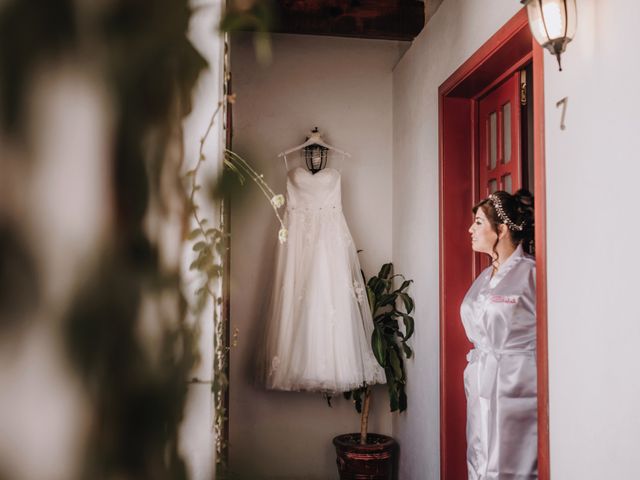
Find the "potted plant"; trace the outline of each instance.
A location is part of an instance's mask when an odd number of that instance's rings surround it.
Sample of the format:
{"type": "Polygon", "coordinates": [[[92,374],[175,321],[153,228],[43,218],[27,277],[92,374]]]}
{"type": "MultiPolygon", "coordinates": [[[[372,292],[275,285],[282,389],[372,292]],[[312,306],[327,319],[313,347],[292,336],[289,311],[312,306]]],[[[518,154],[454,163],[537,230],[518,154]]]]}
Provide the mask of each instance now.
{"type": "MultiPolygon", "coordinates": [[[[405,391],[406,378],[403,358],[410,358],[413,353],[407,342],[414,332],[414,320],[411,315],[414,309],[414,301],[406,291],[413,280],[406,280],[402,274],[393,274],[393,263],[387,263],[382,266],[378,275],[370,278],[366,283],[367,295],[372,314],[374,326],[371,343],[374,355],[385,371],[391,411],[404,411],[407,407],[407,399],[405,391]],[[399,288],[394,288],[394,279],[399,276],[403,281],[399,288]],[[404,330],[400,325],[401,320],[404,330]]],[[[373,480],[391,480],[396,460],[397,444],[393,438],[381,434],[368,433],[368,420],[371,402],[371,386],[366,384],[357,389],[343,394],[348,399],[353,399],[356,409],[361,415],[361,424],[360,433],[339,435],[332,440],[336,449],[338,470],[342,480],[355,478],[373,480]]]]}

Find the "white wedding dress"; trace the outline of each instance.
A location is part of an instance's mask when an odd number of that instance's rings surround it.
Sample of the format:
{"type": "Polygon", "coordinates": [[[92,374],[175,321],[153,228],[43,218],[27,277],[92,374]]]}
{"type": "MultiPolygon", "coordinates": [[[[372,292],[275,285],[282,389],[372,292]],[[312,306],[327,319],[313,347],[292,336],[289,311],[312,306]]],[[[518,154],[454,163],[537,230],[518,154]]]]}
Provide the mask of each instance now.
{"type": "Polygon", "coordinates": [[[342,211],[340,172],[332,168],[326,168],[314,174],[298,166],[287,173],[287,205],[284,219],[289,239],[278,247],[272,298],[267,318],[265,352],[261,369],[264,383],[269,389],[305,391],[342,392],[367,384],[386,383],[385,372],[376,361],[371,348],[372,319],[355,246],[342,211]]]}

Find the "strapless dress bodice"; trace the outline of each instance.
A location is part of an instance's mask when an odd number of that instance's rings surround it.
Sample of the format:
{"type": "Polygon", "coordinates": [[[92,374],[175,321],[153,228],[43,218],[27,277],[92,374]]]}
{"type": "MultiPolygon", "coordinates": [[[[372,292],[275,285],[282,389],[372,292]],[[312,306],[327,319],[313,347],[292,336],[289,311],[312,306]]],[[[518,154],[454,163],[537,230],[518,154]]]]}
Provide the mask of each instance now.
{"type": "Polygon", "coordinates": [[[287,207],[288,210],[306,209],[315,209],[333,208],[331,209],[341,208],[341,195],[340,182],[341,176],[339,171],[333,168],[326,168],[314,174],[305,169],[300,167],[296,167],[288,172],[287,177],[287,194],[288,198],[287,207]]]}

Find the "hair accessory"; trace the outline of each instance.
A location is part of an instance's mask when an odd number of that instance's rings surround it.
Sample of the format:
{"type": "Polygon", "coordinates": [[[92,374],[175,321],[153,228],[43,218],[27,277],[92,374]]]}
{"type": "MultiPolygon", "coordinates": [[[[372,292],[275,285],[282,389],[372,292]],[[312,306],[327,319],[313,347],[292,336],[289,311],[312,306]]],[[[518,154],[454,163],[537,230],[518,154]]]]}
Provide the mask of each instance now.
{"type": "Polygon", "coordinates": [[[507,215],[503,208],[502,204],[498,196],[490,194],[488,198],[493,204],[497,214],[501,221],[506,224],[508,228],[513,230],[522,231],[524,227],[525,221],[519,224],[515,224],[507,215]]]}

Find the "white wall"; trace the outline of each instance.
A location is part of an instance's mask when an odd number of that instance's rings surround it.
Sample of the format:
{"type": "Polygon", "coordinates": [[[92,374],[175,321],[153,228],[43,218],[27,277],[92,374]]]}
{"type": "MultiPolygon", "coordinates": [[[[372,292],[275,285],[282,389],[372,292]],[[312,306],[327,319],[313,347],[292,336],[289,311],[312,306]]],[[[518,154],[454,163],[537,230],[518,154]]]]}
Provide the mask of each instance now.
{"type": "Polygon", "coordinates": [[[640,15],[640,4],[632,0],[578,1],[578,25],[576,37],[563,57],[563,72],[559,72],[553,58],[545,54],[545,102],[547,178],[549,351],[550,378],[551,462],[553,479],[638,479],[638,449],[640,381],[637,351],[640,344],[640,311],[637,306],[640,261],[632,246],[640,236],[637,194],[640,167],[637,156],[640,151],[639,119],[640,95],[637,83],[640,72],[640,58],[633,48],[640,40],[640,32],[635,21],[640,15]],[[564,132],[559,129],[561,111],[554,104],[566,95],[569,99],[564,132]]]}
{"type": "MultiPolygon", "coordinates": [[[[585,0],[578,3],[578,34],[563,57],[565,72],[558,73],[555,59],[545,52],[545,82],[547,198],[551,468],[554,480],[625,479],[637,478],[637,457],[640,416],[637,409],[640,385],[635,353],[640,343],[640,316],[636,303],[640,260],[625,244],[636,240],[640,231],[634,192],[640,169],[637,158],[640,147],[637,80],[640,67],[633,45],[640,37],[635,21],[640,15],[640,5],[630,0],[600,2],[585,0]],[[560,112],[554,104],[565,95],[569,97],[565,131],[559,130],[560,112]]],[[[438,162],[437,87],[521,7],[516,0],[447,0],[394,70],[394,150],[393,257],[399,269],[417,280],[414,288],[418,323],[414,344],[417,355],[408,375],[409,415],[394,420],[394,433],[403,447],[400,479],[439,479],[438,250],[438,162]]]]}
{"type": "MultiPolygon", "coordinates": [[[[344,164],[342,184],[344,212],[358,248],[365,250],[360,255],[363,268],[368,275],[376,273],[381,264],[391,259],[392,115],[392,68],[398,58],[401,46],[395,42],[371,41],[286,35],[274,35],[273,40],[274,61],[268,68],[256,64],[251,36],[239,36],[232,41],[233,79],[237,100],[234,110],[234,150],[246,158],[262,173],[276,192],[284,192],[285,166],[276,156],[279,152],[303,142],[308,131],[315,126],[327,133],[324,140],[354,155],[344,164]]],[[[231,327],[239,329],[239,345],[231,350],[230,461],[232,471],[240,478],[319,479],[336,478],[335,457],[331,440],[337,434],[358,431],[359,418],[350,403],[341,398],[335,398],[331,409],[319,394],[271,392],[252,385],[256,346],[260,341],[260,329],[265,319],[263,311],[269,292],[278,225],[269,205],[252,184],[244,186],[245,199],[234,202],[232,210],[232,244],[231,327]]],[[[386,393],[379,390],[374,400],[371,430],[389,434],[391,428],[386,393]]]]}

